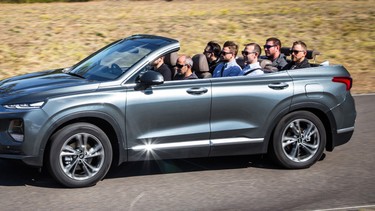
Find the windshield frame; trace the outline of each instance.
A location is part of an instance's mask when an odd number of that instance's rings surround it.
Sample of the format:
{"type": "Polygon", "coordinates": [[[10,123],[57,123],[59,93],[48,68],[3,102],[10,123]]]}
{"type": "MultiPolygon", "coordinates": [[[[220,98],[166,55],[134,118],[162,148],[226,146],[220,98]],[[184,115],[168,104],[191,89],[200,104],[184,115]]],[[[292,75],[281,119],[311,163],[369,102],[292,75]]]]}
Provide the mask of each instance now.
{"type": "Polygon", "coordinates": [[[166,45],[172,43],[167,39],[162,39],[156,36],[131,36],[131,37],[115,41],[93,53],[72,67],[67,73],[81,76],[87,80],[102,81],[112,81],[117,79],[146,57],[166,45]],[[124,60],[121,62],[127,66],[125,67],[121,67],[112,61],[124,60]],[[106,77],[100,76],[98,74],[107,75],[106,77]],[[109,73],[113,74],[109,77],[108,77],[109,73]]]}

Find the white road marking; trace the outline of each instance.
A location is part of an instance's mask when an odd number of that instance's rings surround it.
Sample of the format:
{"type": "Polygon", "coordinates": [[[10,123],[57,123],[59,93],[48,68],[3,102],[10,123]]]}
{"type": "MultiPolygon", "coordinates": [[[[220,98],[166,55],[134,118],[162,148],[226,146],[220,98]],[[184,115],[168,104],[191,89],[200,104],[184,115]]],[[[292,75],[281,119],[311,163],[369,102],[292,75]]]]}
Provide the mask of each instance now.
{"type": "Polygon", "coordinates": [[[138,201],[145,195],[143,191],[142,193],[139,194],[132,202],[130,206],[130,211],[132,211],[134,206],[136,203],[138,201]]]}
{"type": "Polygon", "coordinates": [[[315,211],[328,211],[343,210],[359,209],[364,208],[374,208],[375,210],[375,204],[373,205],[366,205],[360,206],[346,207],[336,208],[324,209],[312,210],[315,211]]]}
{"type": "Polygon", "coordinates": [[[375,93],[364,93],[362,94],[352,94],[353,97],[358,96],[370,96],[375,95],[375,93]]]}

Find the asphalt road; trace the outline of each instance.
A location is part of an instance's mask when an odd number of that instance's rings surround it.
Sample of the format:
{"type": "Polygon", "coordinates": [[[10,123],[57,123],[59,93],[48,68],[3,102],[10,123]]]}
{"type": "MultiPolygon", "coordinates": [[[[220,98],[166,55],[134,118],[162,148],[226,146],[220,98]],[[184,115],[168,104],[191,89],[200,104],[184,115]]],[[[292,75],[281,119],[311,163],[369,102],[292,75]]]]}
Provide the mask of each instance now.
{"type": "Polygon", "coordinates": [[[0,161],[0,210],[142,210],[295,210],[375,210],[375,127],[375,113],[373,108],[375,100],[375,95],[355,96],[358,115],[355,132],[350,142],[345,145],[338,147],[332,152],[327,152],[324,160],[319,162],[310,168],[302,170],[288,170],[280,169],[262,156],[249,156],[206,159],[172,160],[156,162],[141,162],[125,164],[116,169],[94,187],[78,189],[64,189],[47,174],[16,162],[0,161]]]}

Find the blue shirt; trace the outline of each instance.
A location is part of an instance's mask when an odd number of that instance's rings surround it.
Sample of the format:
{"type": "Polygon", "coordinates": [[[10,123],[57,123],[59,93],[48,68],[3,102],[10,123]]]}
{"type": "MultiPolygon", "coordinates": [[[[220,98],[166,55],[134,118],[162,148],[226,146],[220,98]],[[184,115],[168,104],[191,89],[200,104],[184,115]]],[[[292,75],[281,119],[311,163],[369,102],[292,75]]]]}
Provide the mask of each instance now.
{"type": "Polygon", "coordinates": [[[243,70],[239,73],[239,76],[246,75],[244,74],[248,73],[247,75],[245,76],[252,76],[264,74],[264,73],[261,69],[261,67],[259,63],[260,62],[257,62],[253,64],[246,65],[243,70]],[[251,73],[249,73],[247,72],[249,72],[251,73]]]}
{"type": "Polygon", "coordinates": [[[223,77],[236,76],[240,73],[242,69],[241,68],[237,63],[236,60],[231,60],[233,61],[226,62],[222,62],[217,65],[213,73],[213,77],[223,77]],[[223,73],[222,74],[222,69],[223,69],[223,73]],[[223,68],[224,67],[224,70],[223,68]]]}

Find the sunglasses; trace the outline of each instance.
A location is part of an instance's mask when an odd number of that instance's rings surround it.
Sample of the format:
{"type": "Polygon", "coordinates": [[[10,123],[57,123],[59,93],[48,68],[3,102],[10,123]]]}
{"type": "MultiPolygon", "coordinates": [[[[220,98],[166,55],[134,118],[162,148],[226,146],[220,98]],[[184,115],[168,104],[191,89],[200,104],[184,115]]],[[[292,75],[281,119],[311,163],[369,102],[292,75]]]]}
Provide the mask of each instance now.
{"type": "Polygon", "coordinates": [[[299,54],[297,53],[302,52],[305,50],[296,50],[290,49],[290,53],[293,54],[299,54]]]}
{"type": "Polygon", "coordinates": [[[264,45],[264,49],[268,49],[275,46],[277,45],[264,45]]]}
{"type": "Polygon", "coordinates": [[[228,54],[234,54],[231,52],[227,52],[223,51],[222,50],[221,55],[225,55],[224,56],[228,54]]]}
{"type": "Polygon", "coordinates": [[[205,54],[212,53],[214,52],[210,51],[204,51],[203,53],[205,54]]]}
{"type": "Polygon", "coordinates": [[[246,56],[253,53],[257,53],[255,52],[242,51],[242,53],[241,51],[242,55],[246,56]]]}
{"type": "Polygon", "coordinates": [[[186,66],[186,64],[182,65],[180,64],[176,64],[176,67],[179,69],[184,68],[182,67],[186,66]]]}

